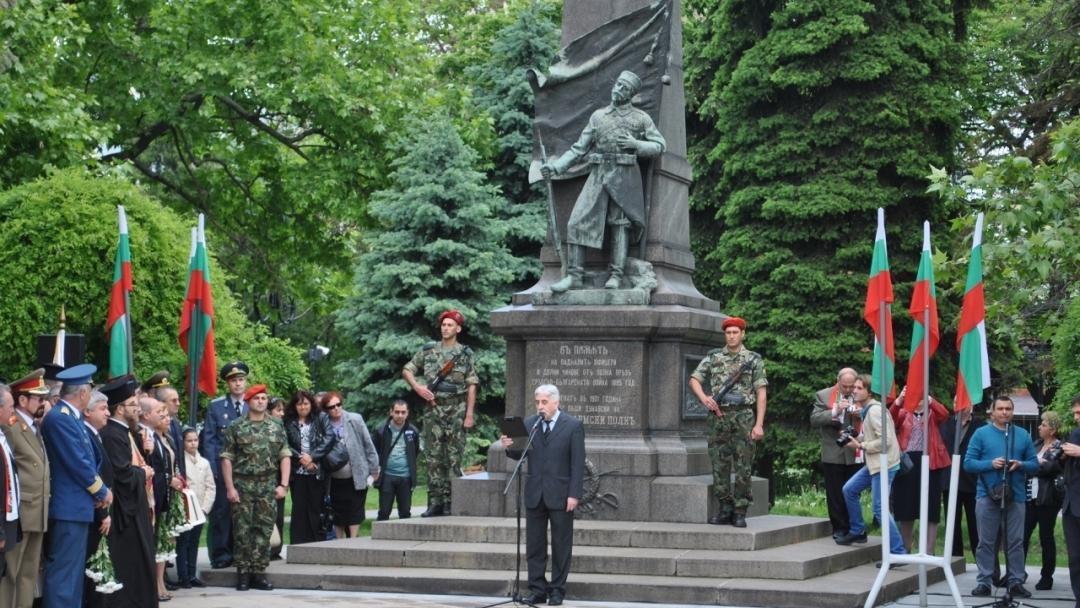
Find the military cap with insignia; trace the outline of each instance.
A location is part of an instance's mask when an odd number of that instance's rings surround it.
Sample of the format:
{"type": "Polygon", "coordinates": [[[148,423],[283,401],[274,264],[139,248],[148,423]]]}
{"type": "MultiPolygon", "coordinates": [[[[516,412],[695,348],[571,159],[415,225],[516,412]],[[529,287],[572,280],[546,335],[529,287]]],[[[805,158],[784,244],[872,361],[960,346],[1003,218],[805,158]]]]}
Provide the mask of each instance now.
{"type": "Polygon", "coordinates": [[[231,378],[241,376],[247,376],[249,373],[249,368],[243,361],[234,361],[226,364],[220,369],[220,378],[227,381],[231,378]]]}
{"type": "Polygon", "coordinates": [[[166,371],[159,371],[143,382],[140,388],[143,393],[148,393],[153,390],[161,387],[170,386],[170,372],[166,371]]]}
{"type": "Polygon", "coordinates": [[[32,395],[46,395],[49,391],[48,387],[44,384],[43,378],[45,373],[45,369],[38,369],[10,384],[11,391],[16,394],[21,393],[32,395]]]}
{"type": "Polygon", "coordinates": [[[64,370],[56,375],[57,379],[67,385],[76,385],[91,384],[93,375],[98,371],[96,366],[92,364],[80,364],[64,370]]]}

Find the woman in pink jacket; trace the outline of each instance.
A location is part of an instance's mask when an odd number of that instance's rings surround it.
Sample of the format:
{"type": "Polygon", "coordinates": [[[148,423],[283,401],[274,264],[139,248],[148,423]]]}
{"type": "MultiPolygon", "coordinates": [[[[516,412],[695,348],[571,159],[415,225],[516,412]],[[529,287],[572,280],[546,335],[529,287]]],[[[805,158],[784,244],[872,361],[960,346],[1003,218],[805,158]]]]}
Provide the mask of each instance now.
{"type": "Polygon", "coordinates": [[[948,410],[931,396],[928,435],[924,436],[924,425],[925,405],[921,399],[912,412],[903,407],[906,391],[906,386],[889,409],[897,430],[900,449],[910,457],[914,467],[908,474],[897,477],[893,485],[894,513],[907,552],[911,553],[914,523],[920,516],[922,456],[926,451],[930,457],[930,468],[928,502],[927,543],[926,554],[935,555],[938,525],[941,517],[942,470],[950,465],[951,460],[938,428],[949,416],[948,410]]]}

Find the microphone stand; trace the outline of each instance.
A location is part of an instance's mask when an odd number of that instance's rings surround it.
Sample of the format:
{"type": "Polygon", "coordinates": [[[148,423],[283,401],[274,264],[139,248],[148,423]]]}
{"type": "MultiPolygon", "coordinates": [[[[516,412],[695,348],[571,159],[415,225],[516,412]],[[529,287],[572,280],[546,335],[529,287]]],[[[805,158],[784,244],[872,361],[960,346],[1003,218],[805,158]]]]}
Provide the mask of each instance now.
{"type": "Polygon", "coordinates": [[[524,601],[520,590],[521,554],[521,517],[523,498],[523,492],[521,483],[520,470],[532,445],[535,435],[543,419],[543,415],[539,415],[530,432],[527,443],[519,459],[503,492],[504,497],[509,491],[512,483],[517,479],[516,516],[516,555],[515,578],[510,600],[487,605],[481,608],[491,608],[508,604],[535,606],[535,605],[524,601]]]}
{"type": "Polygon", "coordinates": [[[1001,538],[1001,544],[1005,550],[1005,571],[1003,577],[1005,581],[1005,590],[1002,596],[994,601],[972,607],[979,608],[991,607],[996,608],[1014,608],[1027,605],[1013,600],[1012,588],[1008,581],[1010,573],[1009,564],[1009,543],[1007,535],[1008,525],[1007,503],[1004,489],[1010,481],[1011,452],[1010,433],[1012,422],[1005,423],[1005,463],[1002,469],[1001,477],[1003,488],[1002,494],[999,504],[1002,516],[1002,523],[998,532],[1001,538]]]}

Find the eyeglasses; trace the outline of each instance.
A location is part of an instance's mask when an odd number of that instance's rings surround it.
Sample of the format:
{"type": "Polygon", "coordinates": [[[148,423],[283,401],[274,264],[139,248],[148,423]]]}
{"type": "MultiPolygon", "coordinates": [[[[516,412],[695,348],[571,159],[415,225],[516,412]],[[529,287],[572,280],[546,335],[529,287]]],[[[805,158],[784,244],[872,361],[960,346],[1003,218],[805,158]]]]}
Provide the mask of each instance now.
{"type": "Polygon", "coordinates": [[[336,409],[341,407],[341,403],[339,401],[338,403],[328,404],[325,408],[325,409],[330,410],[336,409]]]}

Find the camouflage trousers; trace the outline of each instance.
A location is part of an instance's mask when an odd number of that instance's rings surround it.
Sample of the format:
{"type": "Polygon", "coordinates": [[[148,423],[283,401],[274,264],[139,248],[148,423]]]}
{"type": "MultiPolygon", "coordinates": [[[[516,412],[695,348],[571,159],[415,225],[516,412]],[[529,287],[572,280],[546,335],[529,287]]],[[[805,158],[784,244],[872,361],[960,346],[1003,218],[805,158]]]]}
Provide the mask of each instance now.
{"type": "Polygon", "coordinates": [[[458,476],[465,443],[465,431],[463,425],[467,402],[462,398],[459,402],[438,400],[436,407],[426,406],[423,417],[423,450],[427,460],[428,484],[428,505],[447,504],[451,499],[451,480],[458,476]]]}
{"type": "Polygon", "coordinates": [[[757,416],[753,408],[723,408],[724,416],[718,418],[710,412],[708,449],[713,471],[713,492],[719,502],[721,511],[732,510],[737,513],[745,514],[752,503],[751,469],[753,464],[756,443],[750,437],[757,416]],[[735,476],[734,488],[732,488],[731,477],[732,472],[735,476]]]}
{"type": "Polygon", "coordinates": [[[240,502],[232,505],[232,527],[235,541],[234,554],[234,565],[242,572],[261,573],[268,567],[270,558],[270,539],[275,521],[277,510],[274,494],[277,483],[277,477],[272,473],[265,478],[234,478],[234,486],[240,497],[240,502]]]}

